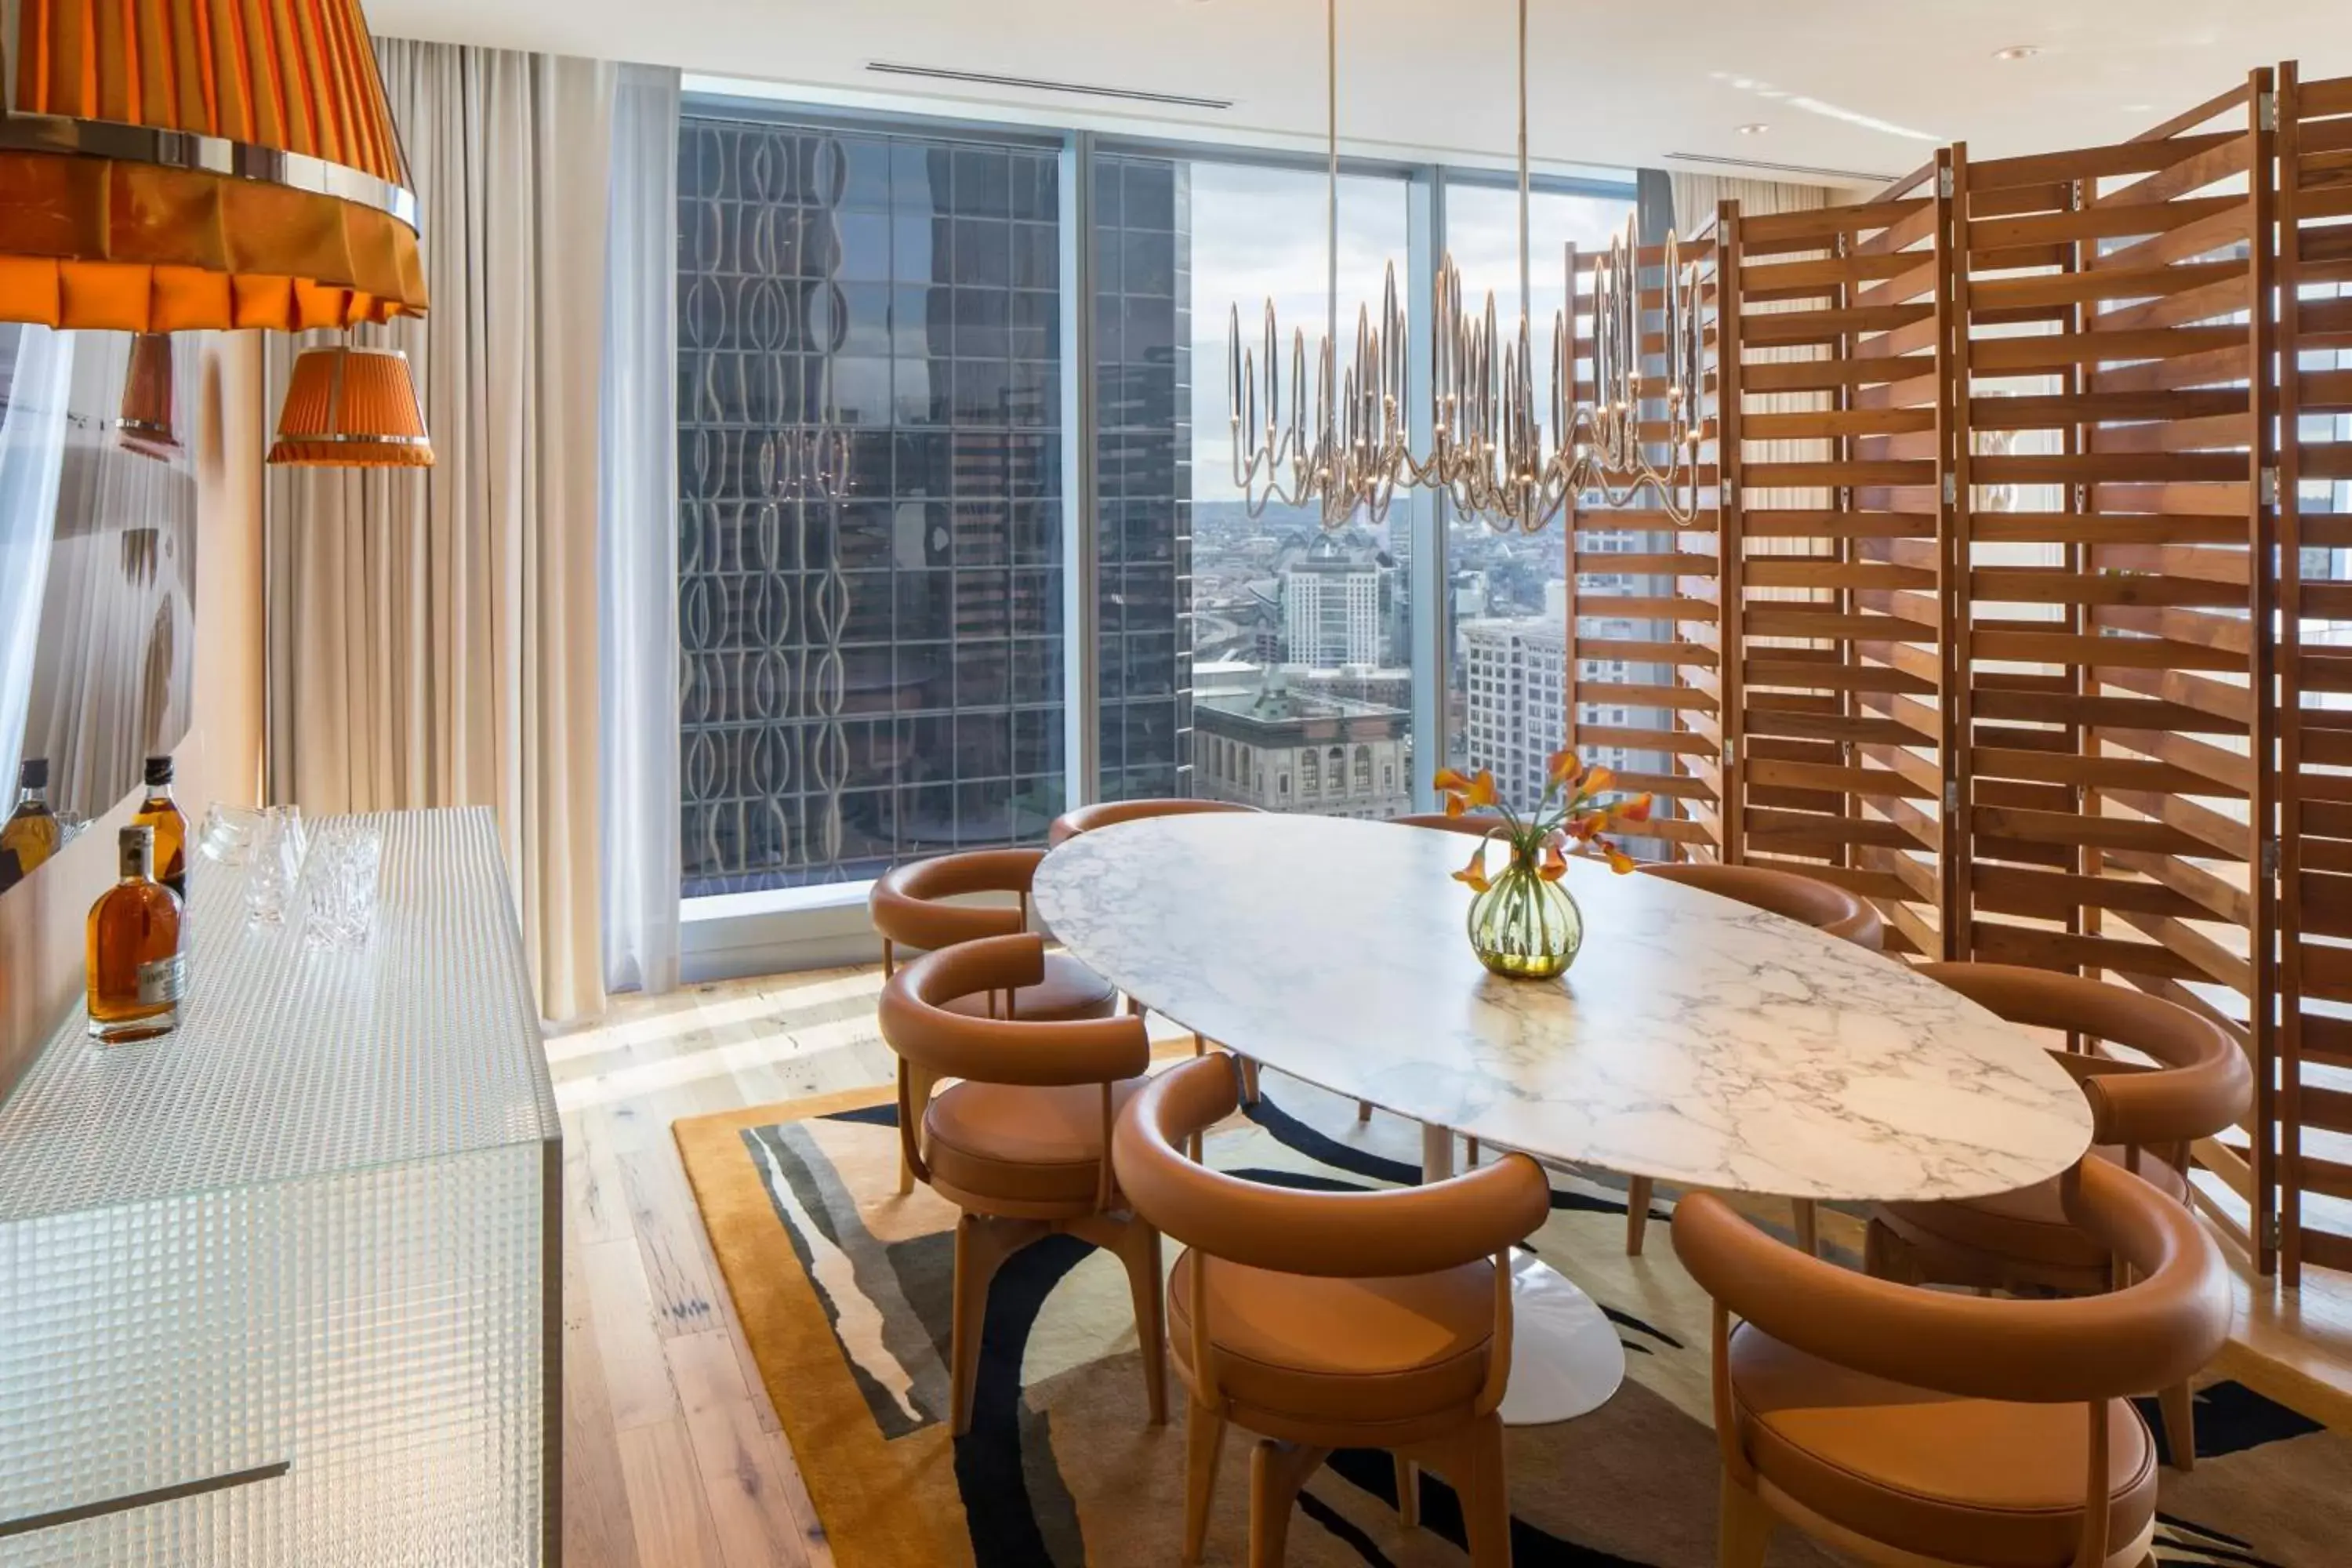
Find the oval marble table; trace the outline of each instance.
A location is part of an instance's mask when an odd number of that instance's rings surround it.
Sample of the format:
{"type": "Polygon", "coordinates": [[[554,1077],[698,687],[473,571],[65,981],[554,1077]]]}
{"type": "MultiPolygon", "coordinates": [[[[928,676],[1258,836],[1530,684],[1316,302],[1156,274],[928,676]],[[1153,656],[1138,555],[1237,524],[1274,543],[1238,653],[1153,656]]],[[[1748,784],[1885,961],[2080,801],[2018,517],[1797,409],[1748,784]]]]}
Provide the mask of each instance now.
{"type": "MultiPolygon", "coordinates": [[[[1587,923],[1584,949],[1567,976],[1546,984],[1499,979],[1481,969],[1465,941],[1467,889],[1450,880],[1470,841],[1439,830],[1303,816],[1216,814],[1136,821],[1081,835],[1048,854],[1033,885],[1037,913],[1070,952],[1147,1006],[1270,1068],[1423,1123],[1426,1176],[1451,1174],[1454,1133],[1540,1156],[1680,1184],[1823,1200],[1927,1200],[1985,1195],[2037,1183],[2068,1168],[2089,1144],[2090,1117],[2083,1094],[2029,1035],[1903,965],[1774,915],[1681,885],[1572,860],[1568,876],[1587,923]]],[[[1516,1354],[1506,1418],[1518,1424],[1564,1419],[1605,1403],[1624,1373],[1616,1331],[1590,1300],[1541,1262],[1519,1254],[1516,1354]]]]}

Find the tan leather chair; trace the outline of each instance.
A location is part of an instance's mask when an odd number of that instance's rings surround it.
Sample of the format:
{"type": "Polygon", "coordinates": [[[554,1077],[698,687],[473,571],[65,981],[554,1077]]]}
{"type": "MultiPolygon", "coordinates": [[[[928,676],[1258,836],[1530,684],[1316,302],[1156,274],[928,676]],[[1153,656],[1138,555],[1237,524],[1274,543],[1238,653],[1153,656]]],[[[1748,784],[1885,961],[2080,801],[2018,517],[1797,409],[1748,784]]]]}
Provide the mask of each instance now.
{"type": "Polygon", "coordinates": [[[1392,825],[1423,827],[1475,836],[1483,836],[1500,826],[1499,819],[1490,814],[1451,816],[1439,812],[1407,814],[1386,819],[1392,825]]]}
{"type": "MultiPolygon", "coordinates": [[[[869,919],[881,940],[884,975],[894,974],[902,950],[933,951],[976,939],[1021,932],[1028,927],[1030,889],[1045,851],[1034,848],[1009,848],[950,854],[894,867],[875,881],[869,896],[869,919]],[[988,892],[1017,894],[1017,907],[948,903],[950,898],[988,892]]],[[[975,1016],[1003,1016],[1042,1021],[1109,1016],[1118,1009],[1116,988],[1066,952],[1047,952],[1042,981],[1015,992],[988,992],[950,999],[947,1009],[975,1016]]],[[[902,1162],[898,1191],[910,1192],[913,1179],[911,1167],[902,1162]]],[[[918,1080],[913,1099],[918,1105],[928,1101],[931,1084],[918,1080]]]]}
{"type": "Polygon", "coordinates": [[[1309,1193],[1268,1186],[1211,1171],[1185,1157],[1183,1144],[1235,1110],[1239,1089],[1230,1067],[1213,1058],[1183,1064],[1150,1082],[1120,1121],[1114,1145],[1118,1183],[1141,1217],[1186,1245],[1168,1282],[1168,1310],[1175,1363],[1189,1392],[1184,1563],[1200,1563],[1220,1452],[1229,1422],[1262,1436],[1252,1454],[1250,1568],[1276,1568],[1297,1493],[1334,1448],[1386,1447],[1396,1457],[1402,1515],[1408,1528],[1417,1523],[1417,1464],[1444,1474],[1461,1498],[1472,1564],[1491,1568],[1509,1563],[1509,1515],[1499,1405],[1509,1373],[1512,1322],[1507,1249],[1545,1223],[1550,1189],[1536,1163],[1520,1154],[1441,1184],[1369,1194],[1309,1193]]]}
{"type": "Polygon", "coordinates": [[[1150,1056],[1143,1021],[1132,1016],[1056,1021],[992,1018],[950,1009],[960,997],[1040,984],[1046,956],[1041,937],[1024,932],[962,942],[928,953],[903,967],[886,984],[879,1005],[880,1031],[899,1059],[898,1111],[902,1153],[919,1179],[961,1209],[955,1234],[951,1367],[954,1432],[968,1431],[990,1282],[1007,1258],[1045,1235],[1068,1233],[1118,1255],[1129,1274],[1153,1424],[1166,1420],[1159,1233],[1134,1214],[1118,1189],[1108,1154],[1113,1121],[1140,1084],[1150,1056]],[[958,1079],[934,1095],[929,1085],[958,1079]]]}
{"type": "MultiPolygon", "coordinates": [[[[1640,873],[1696,888],[1790,919],[1874,952],[1884,948],[1884,922],[1870,904],[1846,890],[1800,874],[1770,868],[1691,862],[1643,864],[1640,873]]],[[[1652,1178],[1634,1176],[1628,1185],[1626,1249],[1629,1256],[1642,1254],[1654,1187],[1652,1178]]],[[[1811,1199],[1792,1200],[1797,1244],[1809,1254],[1818,1251],[1818,1208],[1811,1199]]]]}
{"type": "MultiPolygon", "coordinates": [[[[2093,1110],[2095,1153],[2136,1173],[2176,1204],[2187,1205],[2189,1145],[2237,1123],[2251,1108],[2253,1082],[2244,1051],[2219,1024],[2164,997],[2076,976],[2005,964],[1950,963],[1919,966],[1929,975],[2011,1022],[2116,1044],[2153,1058],[2156,1067],[2123,1061],[2094,1050],[2053,1050],[2053,1057],[2079,1080],[2093,1110]]],[[[1979,1199],[1875,1206],[1866,1239],[1866,1271],[1902,1281],[2078,1295],[2105,1291],[2112,1283],[2108,1249],[2067,1219],[2055,1179],[2019,1191],[1979,1199]]],[[[2195,1441],[2191,1395],[2185,1381],[2165,1386],[2160,1399],[2171,1461],[2181,1469],[2194,1468],[2195,1441]]]]}
{"type": "Polygon", "coordinates": [[[1715,1416],[1724,1468],[1719,1561],[1723,1568],[1758,1568],[1776,1523],[1785,1521],[1868,1563],[1994,1568],[2152,1568],[2158,1468],[2153,1440],[2128,1395],[2184,1380],[2220,1349],[2228,1332],[2228,1299],[2220,1251],[2188,1211],[2109,1162],[2086,1157],[2063,1182],[2067,1214],[2137,1273],[2139,1283],[2105,1296],[2053,1300],[1983,1299],[1911,1287],[1852,1273],[1772,1241],[1713,1194],[1691,1194],[1678,1206],[1672,1229],[1680,1261],[1714,1299],[1715,1416]]]}
{"type": "Polygon", "coordinates": [[[1074,808],[1056,817],[1048,827],[1048,847],[1055,847],[1083,833],[1120,823],[1149,818],[1196,814],[1237,813],[1257,814],[1258,808],[1240,804],[1211,800],[1171,797],[1105,802],[1074,808]]]}

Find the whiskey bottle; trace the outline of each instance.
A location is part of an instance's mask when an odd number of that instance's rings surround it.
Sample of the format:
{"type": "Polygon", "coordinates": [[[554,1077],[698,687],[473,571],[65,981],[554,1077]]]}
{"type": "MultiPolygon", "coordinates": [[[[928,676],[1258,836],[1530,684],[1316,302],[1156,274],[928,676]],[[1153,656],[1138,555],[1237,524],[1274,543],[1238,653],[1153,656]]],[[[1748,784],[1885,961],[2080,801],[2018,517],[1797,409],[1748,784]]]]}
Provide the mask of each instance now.
{"type": "Polygon", "coordinates": [[[184,910],[186,896],[188,824],[172,795],[173,763],[169,755],[146,758],[144,776],[147,793],[131,821],[133,825],[153,828],[155,879],[182,900],[184,910]]]}
{"type": "Polygon", "coordinates": [[[25,759],[20,767],[18,800],[14,810],[0,829],[0,892],[15,885],[58,851],[61,836],[59,825],[47,800],[50,767],[46,758],[25,759]]]}
{"type": "Polygon", "coordinates": [[[152,879],[154,830],[133,825],[120,830],[120,879],[91,907],[87,928],[86,961],[89,1035],[110,1044],[153,1038],[174,1027],[184,984],[182,906],[175,894],[152,879]]]}

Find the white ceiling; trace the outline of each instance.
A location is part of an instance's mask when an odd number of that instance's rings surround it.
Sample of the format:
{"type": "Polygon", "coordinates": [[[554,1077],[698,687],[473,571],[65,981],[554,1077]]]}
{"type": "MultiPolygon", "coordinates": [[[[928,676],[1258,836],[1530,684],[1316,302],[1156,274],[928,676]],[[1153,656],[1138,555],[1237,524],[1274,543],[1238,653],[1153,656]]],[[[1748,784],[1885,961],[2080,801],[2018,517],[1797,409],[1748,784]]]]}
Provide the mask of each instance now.
{"type": "MultiPolygon", "coordinates": [[[[1533,0],[1531,148],[1537,159],[1640,166],[1682,152],[1885,174],[1909,171],[1939,143],[1965,139],[1979,157],[2112,142],[2229,88],[2252,68],[2299,58],[2306,78],[2352,73],[2352,0],[1533,0]],[[2000,62],[1994,50],[2037,45],[2033,58],[2000,62]]],[[[373,0],[369,20],[383,34],[598,56],[756,79],[826,100],[914,86],[974,117],[1129,125],[1166,134],[1300,145],[1320,139],[1323,123],[1323,5],[1317,0],[373,0]],[[1227,110],[1129,105],[1033,90],[898,82],[865,70],[872,59],[1233,100],[1227,110]]],[[[1512,147],[1512,0],[1345,0],[1340,16],[1342,142],[1366,154],[1507,158],[1512,147]]]]}

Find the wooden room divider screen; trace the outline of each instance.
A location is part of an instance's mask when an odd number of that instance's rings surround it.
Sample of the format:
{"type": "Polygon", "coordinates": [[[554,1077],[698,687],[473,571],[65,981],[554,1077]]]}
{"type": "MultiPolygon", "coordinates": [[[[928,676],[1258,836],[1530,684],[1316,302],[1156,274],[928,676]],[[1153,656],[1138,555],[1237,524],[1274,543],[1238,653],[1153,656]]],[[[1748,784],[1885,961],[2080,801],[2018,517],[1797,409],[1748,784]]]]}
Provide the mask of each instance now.
{"type": "Polygon", "coordinates": [[[1631,749],[1665,759],[1633,782],[1677,804],[1660,833],[1689,855],[1791,868],[1864,893],[1885,914],[1895,951],[2085,972],[2173,998],[2226,1024],[2258,1064],[2259,1100],[2250,1126],[2199,1147],[2201,1205],[2268,1270],[2352,1264],[2352,585],[2341,568],[2352,553],[2352,79],[2302,84],[2289,65],[2117,145],[1973,163],[1961,145],[1865,203],[1755,216],[1727,204],[1706,237],[1713,310],[1714,506],[1679,531],[1654,510],[1585,510],[1570,526],[1570,668],[1580,673],[1570,731],[1581,745],[1631,749]],[[1603,700],[1655,716],[1641,725],[1576,725],[1576,710],[1603,700]]]}
{"type": "Polygon", "coordinates": [[[2352,544],[2352,78],[2303,84],[2291,64],[2280,68],[2277,107],[2279,349],[2280,773],[2280,1045],[2275,1119],[2280,1143],[2283,1270],[2291,1282],[2305,1261],[2352,1269],[2352,590],[2336,568],[2352,544]]]}

